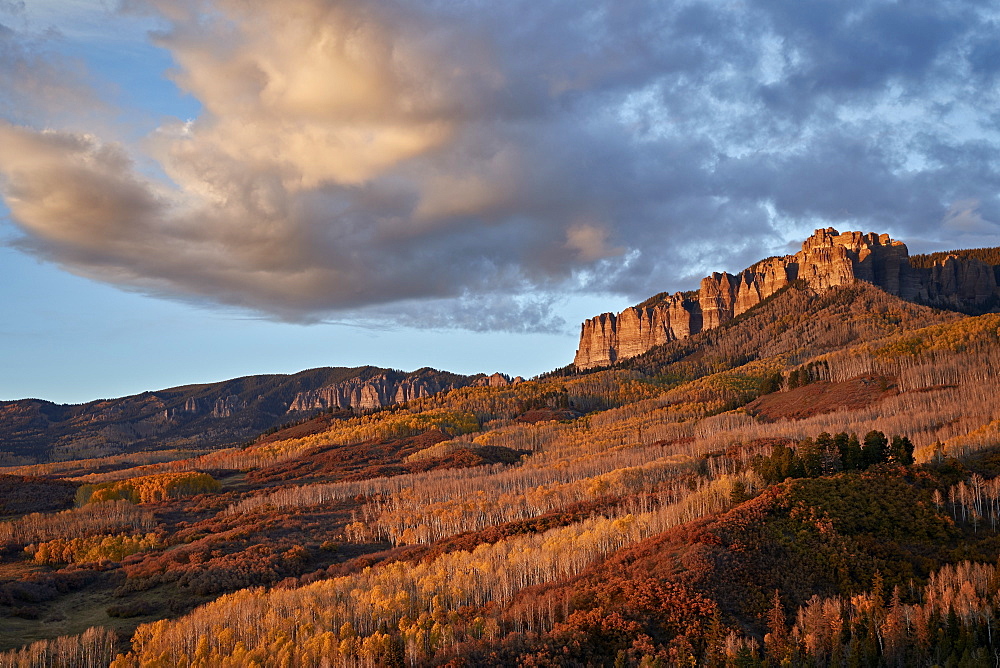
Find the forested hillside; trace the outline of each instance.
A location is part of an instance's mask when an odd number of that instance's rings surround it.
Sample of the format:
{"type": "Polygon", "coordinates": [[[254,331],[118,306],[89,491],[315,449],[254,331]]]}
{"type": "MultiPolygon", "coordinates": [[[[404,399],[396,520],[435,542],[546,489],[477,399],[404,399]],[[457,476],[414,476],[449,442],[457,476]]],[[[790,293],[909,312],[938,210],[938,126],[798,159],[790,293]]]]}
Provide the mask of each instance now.
{"type": "Polygon", "coordinates": [[[557,371],[523,383],[458,388],[362,414],[319,416],[275,431],[249,445],[170,455],[142,465],[121,457],[7,467],[0,479],[6,504],[0,507],[0,665],[193,666],[453,665],[993,666],[997,655],[1000,536],[1000,315],[965,316],[904,302],[862,282],[818,292],[795,282],[727,324],[656,348],[611,368],[557,371]]]}
{"type": "Polygon", "coordinates": [[[471,377],[425,368],[410,373],[368,366],[355,368],[317,368],[289,375],[273,374],[242,377],[222,382],[183,386],[114,399],[103,399],[77,405],[62,405],[35,399],[0,401],[0,466],[54,462],[120,456],[136,462],[168,460],[254,439],[262,433],[321,411],[335,413],[342,409],[374,409],[416,396],[424,396],[445,389],[490,381],[485,375],[471,377]]]}

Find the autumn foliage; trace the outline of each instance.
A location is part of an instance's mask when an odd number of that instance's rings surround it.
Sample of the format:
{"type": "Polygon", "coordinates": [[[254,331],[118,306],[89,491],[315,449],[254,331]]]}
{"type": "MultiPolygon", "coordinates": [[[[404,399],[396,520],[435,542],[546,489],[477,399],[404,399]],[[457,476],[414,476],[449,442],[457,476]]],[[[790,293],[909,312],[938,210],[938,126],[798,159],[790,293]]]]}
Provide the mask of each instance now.
{"type": "Polygon", "coordinates": [[[220,485],[209,474],[197,472],[159,474],[103,483],[82,485],[77,491],[76,502],[79,506],[118,500],[125,500],[135,503],[151,503],[184,496],[219,491],[220,485]]]}
{"type": "Polygon", "coordinates": [[[57,539],[27,546],[24,551],[30,555],[35,563],[47,565],[90,562],[103,560],[120,561],[128,555],[164,547],[161,536],[155,533],[151,533],[144,535],[138,534],[130,536],[126,534],[110,535],[97,535],[68,539],[57,539]]]}
{"type": "Polygon", "coordinates": [[[725,326],[650,351],[615,368],[578,373],[570,369],[506,387],[467,387],[366,414],[314,420],[238,448],[134,466],[104,458],[75,483],[32,478],[0,481],[29,491],[39,506],[14,508],[0,525],[0,630],[2,667],[55,655],[88,656],[115,666],[527,665],[712,666],[982,665],[996,655],[1000,538],[1000,315],[967,318],[907,304],[860,284],[815,295],[794,286],[725,326]],[[87,615],[130,639],[122,646],[58,613],[70,596],[96,599],[87,615]],[[42,643],[24,646],[23,630],[53,629],[42,643]],[[78,486],[76,508],[66,510],[67,492],[78,486]]]}

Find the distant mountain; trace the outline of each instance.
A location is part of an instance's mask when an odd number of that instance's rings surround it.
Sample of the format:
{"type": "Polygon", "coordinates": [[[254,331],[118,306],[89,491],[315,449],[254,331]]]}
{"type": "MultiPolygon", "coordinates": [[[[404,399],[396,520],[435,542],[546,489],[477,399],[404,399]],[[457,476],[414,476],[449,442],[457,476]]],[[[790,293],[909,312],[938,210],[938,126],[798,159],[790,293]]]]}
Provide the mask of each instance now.
{"type": "Polygon", "coordinates": [[[268,430],[322,410],[369,410],[469,385],[505,385],[511,380],[502,374],[469,376],[426,368],[408,372],[368,366],[353,368],[317,368],[293,374],[254,375],[215,383],[189,385],[124,397],[73,405],[62,405],[35,399],[0,402],[0,466],[103,456],[128,451],[179,448],[201,449],[231,445],[249,440],[268,430]]]}
{"type": "Polygon", "coordinates": [[[862,282],[872,284],[891,294],[911,302],[974,315],[994,311],[1000,304],[1000,254],[994,249],[955,251],[910,257],[904,242],[890,239],[887,234],[852,232],[839,233],[835,228],[819,229],[804,242],[800,253],[762,260],[736,275],[717,273],[702,279],[699,290],[671,295],[662,293],[618,314],[606,313],[584,321],[574,364],[579,369],[602,367],[639,355],[655,346],[689,337],[700,332],[716,328],[744,313],[791,283],[800,281],[815,291],[862,282]]]}

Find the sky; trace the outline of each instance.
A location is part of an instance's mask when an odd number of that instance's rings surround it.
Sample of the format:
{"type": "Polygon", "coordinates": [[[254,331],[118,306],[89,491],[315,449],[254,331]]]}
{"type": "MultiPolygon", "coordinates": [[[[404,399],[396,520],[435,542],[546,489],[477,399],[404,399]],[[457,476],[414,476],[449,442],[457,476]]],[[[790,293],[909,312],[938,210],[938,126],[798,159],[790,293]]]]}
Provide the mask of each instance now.
{"type": "Polygon", "coordinates": [[[915,252],[1000,244],[1000,134],[998,13],[991,2],[786,0],[578,1],[315,0],[0,0],[0,400],[33,397],[69,403],[257,373],[287,373],[318,366],[375,366],[532,375],[570,363],[583,318],[618,310],[658,292],[692,289],[710,271],[737,271],[763,257],[791,252],[817,227],[890,233],[915,252]]]}

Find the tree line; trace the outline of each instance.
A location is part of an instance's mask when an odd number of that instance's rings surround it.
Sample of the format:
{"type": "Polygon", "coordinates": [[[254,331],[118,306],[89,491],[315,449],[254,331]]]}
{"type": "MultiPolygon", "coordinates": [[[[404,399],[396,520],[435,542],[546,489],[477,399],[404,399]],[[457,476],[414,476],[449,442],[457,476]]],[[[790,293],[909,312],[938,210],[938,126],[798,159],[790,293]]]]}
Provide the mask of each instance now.
{"type": "Polygon", "coordinates": [[[854,434],[841,432],[834,435],[824,432],[814,438],[801,439],[793,448],[783,444],[776,445],[769,456],[757,455],[751,459],[751,467],[768,484],[780,482],[788,478],[817,477],[844,471],[861,471],[880,464],[892,464],[907,466],[914,464],[914,447],[908,437],[896,435],[890,439],[882,431],[872,430],[865,435],[863,442],[854,434]]]}

